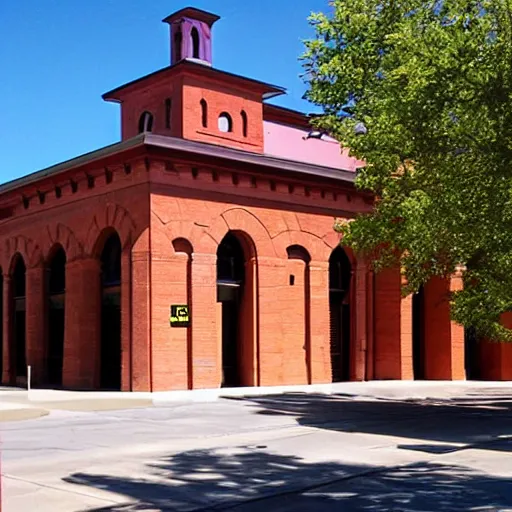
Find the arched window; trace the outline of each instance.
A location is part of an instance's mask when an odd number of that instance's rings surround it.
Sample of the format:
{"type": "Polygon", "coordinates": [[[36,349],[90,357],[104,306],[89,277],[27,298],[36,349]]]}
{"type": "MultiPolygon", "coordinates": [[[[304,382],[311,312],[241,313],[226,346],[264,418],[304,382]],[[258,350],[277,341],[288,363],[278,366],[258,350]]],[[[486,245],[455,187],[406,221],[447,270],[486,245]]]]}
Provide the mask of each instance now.
{"type": "Polygon", "coordinates": [[[225,112],[221,113],[218,119],[218,130],[224,133],[232,132],[233,130],[233,124],[231,116],[228,113],[225,112]]]}
{"type": "Polygon", "coordinates": [[[207,128],[208,124],[208,107],[207,102],[203,99],[202,98],[200,102],[201,108],[201,112],[202,124],[203,128],[207,128]]]}
{"type": "Polygon", "coordinates": [[[198,59],[200,58],[200,42],[199,33],[196,27],[193,27],[191,31],[191,38],[193,54],[193,58],[198,59]]]}
{"type": "Polygon", "coordinates": [[[146,111],[145,110],[140,117],[139,122],[139,133],[142,133],[151,132],[153,127],[153,116],[150,112],[146,111]]]}
{"type": "Polygon", "coordinates": [[[174,52],[175,62],[179,62],[182,58],[182,34],[181,30],[179,30],[175,33],[174,40],[174,52]]]}
{"type": "Polygon", "coordinates": [[[243,137],[247,137],[248,129],[248,120],[246,112],[243,110],[242,110],[240,116],[241,114],[242,125],[242,129],[243,137]]]}

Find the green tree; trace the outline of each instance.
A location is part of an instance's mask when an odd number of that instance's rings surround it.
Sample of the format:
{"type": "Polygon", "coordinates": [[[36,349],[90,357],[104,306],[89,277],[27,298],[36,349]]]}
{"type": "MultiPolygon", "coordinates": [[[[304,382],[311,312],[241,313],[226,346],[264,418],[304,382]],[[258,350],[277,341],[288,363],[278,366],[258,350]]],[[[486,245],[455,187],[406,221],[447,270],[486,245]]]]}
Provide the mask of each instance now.
{"type": "Polygon", "coordinates": [[[464,290],[452,295],[452,315],[455,320],[490,338],[512,341],[512,332],[499,325],[500,314],[512,306],[512,0],[333,0],[330,14],[313,14],[310,19],[317,36],[307,42],[303,59],[308,90],[306,97],[325,112],[315,121],[367,164],[357,172],[356,186],[373,192],[376,198],[373,214],[359,216],[351,223],[339,223],[336,228],[344,234],[344,243],[359,251],[373,256],[376,269],[398,263],[408,283],[403,293],[415,291],[432,276],[449,276],[462,267],[464,290]]]}

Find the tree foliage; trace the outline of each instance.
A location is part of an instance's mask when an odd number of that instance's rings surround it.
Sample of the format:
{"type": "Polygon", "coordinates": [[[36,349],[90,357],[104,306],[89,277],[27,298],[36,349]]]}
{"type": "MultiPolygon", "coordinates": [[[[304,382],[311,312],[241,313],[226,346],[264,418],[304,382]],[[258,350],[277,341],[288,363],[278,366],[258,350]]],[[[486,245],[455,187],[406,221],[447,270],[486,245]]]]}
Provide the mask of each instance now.
{"type": "Polygon", "coordinates": [[[307,42],[303,59],[308,90],[306,98],[325,109],[316,122],[367,164],[358,173],[356,186],[372,191],[376,198],[374,212],[336,227],[344,234],[344,243],[358,251],[372,254],[377,269],[399,263],[407,283],[404,293],[415,291],[433,276],[451,276],[458,268],[462,273],[464,289],[452,295],[452,316],[457,321],[492,339],[512,340],[511,332],[499,325],[500,314],[512,306],[512,0],[333,0],[330,14],[313,14],[310,19],[317,37],[307,42]],[[363,123],[367,130],[366,135],[357,135],[356,123],[363,123]]]}

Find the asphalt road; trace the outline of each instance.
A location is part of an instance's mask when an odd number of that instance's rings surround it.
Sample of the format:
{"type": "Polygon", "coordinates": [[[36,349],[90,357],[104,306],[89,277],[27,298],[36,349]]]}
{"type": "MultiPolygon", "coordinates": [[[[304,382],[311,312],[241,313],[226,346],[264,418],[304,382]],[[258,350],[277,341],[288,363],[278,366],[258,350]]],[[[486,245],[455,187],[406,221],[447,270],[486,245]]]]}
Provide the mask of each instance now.
{"type": "Polygon", "coordinates": [[[408,400],[403,397],[381,398],[295,394],[224,399],[208,403],[170,403],[147,407],[145,403],[131,404],[138,407],[123,411],[120,404],[109,408],[93,401],[76,406],[71,403],[55,403],[47,415],[32,420],[0,422],[2,449],[2,512],[149,511],[229,510],[240,511],[399,511],[408,512],[477,510],[482,511],[512,511],[512,393],[505,388],[462,392],[459,397],[408,400]]]}

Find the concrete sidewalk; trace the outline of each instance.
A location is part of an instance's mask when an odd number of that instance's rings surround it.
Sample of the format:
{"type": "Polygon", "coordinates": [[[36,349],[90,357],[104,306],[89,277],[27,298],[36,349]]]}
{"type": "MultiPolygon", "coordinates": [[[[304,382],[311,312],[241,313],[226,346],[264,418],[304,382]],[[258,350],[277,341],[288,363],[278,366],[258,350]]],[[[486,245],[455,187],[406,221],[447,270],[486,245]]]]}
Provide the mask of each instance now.
{"type": "Polygon", "coordinates": [[[284,386],[187,390],[181,391],[133,392],[68,391],[62,390],[40,389],[27,390],[16,388],[0,388],[0,421],[12,421],[35,418],[50,414],[52,410],[83,411],[104,411],[152,407],[160,404],[197,402],[201,403],[214,401],[224,398],[251,397],[275,395],[290,393],[336,395],[362,399],[420,400],[427,399],[448,400],[454,397],[484,395],[512,395],[512,382],[465,381],[371,381],[369,382],[348,382],[332,384],[320,384],[305,386],[284,386]]]}

